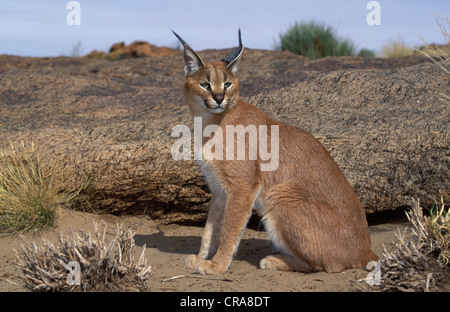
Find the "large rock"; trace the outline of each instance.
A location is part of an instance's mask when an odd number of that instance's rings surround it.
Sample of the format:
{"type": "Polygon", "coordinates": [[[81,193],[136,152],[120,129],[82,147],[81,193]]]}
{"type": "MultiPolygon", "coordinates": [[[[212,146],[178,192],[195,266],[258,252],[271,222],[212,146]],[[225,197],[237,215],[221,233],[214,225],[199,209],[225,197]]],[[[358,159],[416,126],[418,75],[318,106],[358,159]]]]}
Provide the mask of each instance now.
{"type": "Polygon", "coordinates": [[[95,50],[86,55],[86,58],[98,59],[105,58],[109,60],[119,60],[129,58],[136,58],[152,56],[167,56],[181,53],[177,50],[166,47],[158,47],[149,43],[145,41],[134,41],[129,45],[125,45],[125,42],[119,42],[112,45],[108,53],[103,52],[95,50]]]}
{"type": "MultiPolygon", "coordinates": [[[[10,142],[35,142],[47,158],[58,162],[62,171],[75,179],[86,168],[93,167],[97,172],[95,208],[108,213],[146,214],[169,222],[187,222],[203,220],[207,212],[209,194],[195,161],[174,161],[171,156],[171,146],[176,140],[169,135],[176,124],[186,124],[192,129],[192,121],[183,97],[184,71],[180,51],[179,55],[130,59],[113,62],[101,59],[43,58],[25,58],[0,55],[0,148],[7,148],[10,142]]],[[[436,66],[418,57],[396,60],[366,59],[353,57],[331,58],[313,61],[284,52],[246,50],[240,67],[241,93],[243,99],[258,106],[274,118],[310,131],[324,143],[353,185],[367,212],[400,209],[409,205],[411,197],[418,197],[426,204],[442,196],[449,202],[449,105],[442,98],[449,95],[449,78],[436,66]]],[[[205,61],[221,60],[230,50],[199,52],[205,61]]]]}

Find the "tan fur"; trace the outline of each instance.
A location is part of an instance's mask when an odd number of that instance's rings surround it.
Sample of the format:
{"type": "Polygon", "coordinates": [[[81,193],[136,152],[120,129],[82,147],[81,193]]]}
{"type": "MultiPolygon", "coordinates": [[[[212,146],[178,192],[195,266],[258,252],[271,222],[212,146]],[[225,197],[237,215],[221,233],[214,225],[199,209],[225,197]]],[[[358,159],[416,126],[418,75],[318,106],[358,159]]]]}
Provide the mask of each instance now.
{"type": "MultiPolygon", "coordinates": [[[[253,206],[261,213],[269,238],[282,254],[265,257],[259,264],[262,269],[339,272],[347,268],[365,267],[368,262],[378,258],[370,249],[370,237],[364,211],[354,191],[333,159],[321,143],[308,132],[271,119],[263,112],[254,106],[239,100],[239,83],[234,73],[242,51],[230,68],[226,62],[204,63],[185,43],[185,62],[187,53],[197,59],[198,66],[188,73],[185,85],[185,96],[194,117],[202,117],[203,128],[213,123],[222,127],[224,147],[226,140],[226,125],[257,125],[279,125],[279,165],[276,171],[263,171],[259,168],[263,160],[217,160],[199,161],[200,167],[210,188],[212,196],[211,205],[198,255],[190,255],[186,260],[185,265],[202,274],[219,274],[228,270],[253,206]],[[223,112],[213,98],[214,94],[224,94],[223,112]],[[206,90],[199,85],[203,82],[210,82],[211,90],[206,90]],[[231,88],[223,89],[223,82],[232,82],[231,88]]],[[[211,138],[203,138],[203,146],[211,138]]]]}

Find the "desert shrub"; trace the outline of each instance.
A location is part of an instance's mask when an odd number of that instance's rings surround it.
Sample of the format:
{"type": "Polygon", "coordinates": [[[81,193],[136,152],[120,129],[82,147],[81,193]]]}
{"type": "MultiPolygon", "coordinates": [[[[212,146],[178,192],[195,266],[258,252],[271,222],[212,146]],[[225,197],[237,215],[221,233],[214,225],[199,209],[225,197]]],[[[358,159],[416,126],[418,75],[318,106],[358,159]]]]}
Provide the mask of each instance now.
{"type": "MultiPolygon", "coordinates": [[[[421,217],[425,222],[423,232],[421,235],[426,244],[427,248],[426,253],[435,257],[440,265],[445,266],[450,263],[450,215],[444,206],[443,199],[441,199],[441,206],[437,203],[430,209],[428,217],[421,217]]],[[[418,201],[416,205],[419,205],[418,201]]]]}
{"type": "Polygon", "coordinates": [[[81,230],[65,237],[60,233],[56,245],[45,239],[42,247],[28,242],[26,246],[22,245],[21,252],[16,251],[16,265],[22,272],[26,287],[33,291],[86,291],[140,291],[148,289],[147,281],[151,273],[151,266],[147,266],[144,256],[145,246],[138,261],[134,260],[133,249],[135,245],[134,232],[130,230],[124,230],[122,225],[117,225],[114,238],[108,242],[106,238],[106,224],[101,232],[98,224],[94,222],[94,234],[81,230]],[[72,266],[74,262],[78,265],[77,271],[72,266]]]}
{"type": "Polygon", "coordinates": [[[438,291],[442,289],[444,283],[448,283],[450,272],[448,265],[450,256],[449,252],[450,232],[449,214],[445,209],[443,204],[433,213],[428,217],[424,215],[419,201],[413,201],[412,207],[407,216],[412,226],[408,235],[399,233],[398,236],[399,240],[394,251],[388,252],[385,250],[382,256],[379,260],[381,271],[381,289],[384,291],[438,291]]]}
{"type": "Polygon", "coordinates": [[[287,51],[313,59],[329,56],[348,56],[355,55],[355,48],[352,42],[346,39],[339,38],[331,27],[313,22],[307,23],[297,23],[288,29],[285,33],[280,35],[280,41],[277,48],[283,51],[287,51]]]}
{"type": "Polygon", "coordinates": [[[398,240],[395,244],[391,251],[384,250],[383,254],[378,260],[380,271],[378,283],[373,285],[364,284],[354,285],[358,290],[381,291],[387,291],[426,292],[448,290],[449,284],[450,270],[449,266],[450,258],[450,253],[449,249],[450,241],[450,216],[444,204],[442,198],[441,205],[437,205],[431,209],[429,216],[425,215],[420,204],[419,200],[413,200],[411,209],[407,212],[407,216],[410,223],[410,227],[406,228],[403,233],[399,232],[397,235],[398,240]]]}
{"type": "Polygon", "coordinates": [[[375,57],[375,53],[371,50],[367,49],[361,49],[358,53],[357,55],[361,57],[370,58],[375,57]]]}
{"type": "Polygon", "coordinates": [[[392,40],[390,41],[382,47],[382,56],[386,58],[397,58],[409,56],[413,55],[413,49],[412,49],[405,44],[402,40],[399,39],[394,41],[392,40]]]}
{"type": "Polygon", "coordinates": [[[88,171],[78,186],[73,189],[64,189],[60,181],[55,178],[58,168],[57,164],[51,165],[44,163],[38,149],[32,144],[28,149],[23,142],[21,148],[17,150],[11,143],[11,149],[8,151],[0,151],[0,226],[15,231],[27,231],[33,229],[47,228],[55,224],[57,213],[56,209],[61,206],[73,206],[76,204],[81,204],[86,205],[89,198],[84,196],[86,190],[92,187],[94,176],[88,171]]]}

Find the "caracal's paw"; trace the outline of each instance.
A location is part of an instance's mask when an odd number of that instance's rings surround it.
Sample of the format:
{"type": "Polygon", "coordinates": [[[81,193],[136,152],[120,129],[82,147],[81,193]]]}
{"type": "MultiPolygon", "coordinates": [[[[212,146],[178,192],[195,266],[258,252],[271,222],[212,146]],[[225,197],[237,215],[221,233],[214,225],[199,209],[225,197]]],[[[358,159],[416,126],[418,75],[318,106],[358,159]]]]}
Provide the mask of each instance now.
{"type": "Polygon", "coordinates": [[[275,258],[272,256],[268,256],[260,260],[260,269],[264,269],[269,270],[278,269],[279,263],[276,258],[275,258]]]}
{"type": "Polygon", "coordinates": [[[188,268],[192,269],[196,269],[196,268],[198,264],[202,259],[199,259],[198,255],[192,254],[188,256],[185,261],[185,266],[188,268]]]}
{"type": "Polygon", "coordinates": [[[291,256],[283,255],[270,255],[260,260],[260,268],[262,269],[277,270],[290,271],[309,272],[314,271],[312,267],[306,262],[297,258],[291,256]]]}
{"type": "Polygon", "coordinates": [[[295,270],[295,266],[291,267],[290,265],[297,264],[295,259],[291,257],[287,256],[275,255],[269,255],[261,260],[260,263],[260,267],[261,269],[272,270],[279,270],[288,271],[295,270]]]}
{"type": "Polygon", "coordinates": [[[203,260],[198,263],[198,264],[196,268],[197,272],[204,275],[207,274],[218,275],[223,273],[227,271],[228,267],[226,266],[215,263],[210,260],[203,260]]]}

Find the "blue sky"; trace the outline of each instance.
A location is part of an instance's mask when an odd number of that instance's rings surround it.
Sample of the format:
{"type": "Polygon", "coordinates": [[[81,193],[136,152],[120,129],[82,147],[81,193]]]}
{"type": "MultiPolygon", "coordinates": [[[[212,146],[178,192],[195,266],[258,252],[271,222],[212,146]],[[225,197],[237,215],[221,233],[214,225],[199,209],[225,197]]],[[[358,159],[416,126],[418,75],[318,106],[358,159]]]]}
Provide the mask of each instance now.
{"type": "Polygon", "coordinates": [[[329,0],[304,1],[298,0],[186,0],[110,1],[79,0],[81,25],[68,25],[67,16],[70,12],[66,7],[69,0],[44,0],[40,1],[22,0],[0,0],[0,54],[12,54],[26,56],[49,56],[70,55],[73,46],[81,42],[82,52],[87,53],[94,49],[107,50],[113,43],[124,41],[128,44],[135,40],[144,40],[162,46],[176,46],[177,42],[170,29],[177,31],[194,49],[199,50],[210,48],[229,48],[237,45],[237,29],[241,27],[244,46],[251,48],[272,49],[280,33],[296,22],[315,20],[334,27],[339,35],[352,40],[358,49],[365,48],[380,50],[381,46],[391,40],[402,39],[407,45],[416,46],[422,44],[419,34],[430,43],[443,43],[443,38],[436,23],[433,13],[450,16],[450,0],[379,0],[380,6],[381,25],[369,26],[365,20],[370,11],[365,7],[370,0],[333,1],[329,0]]]}

